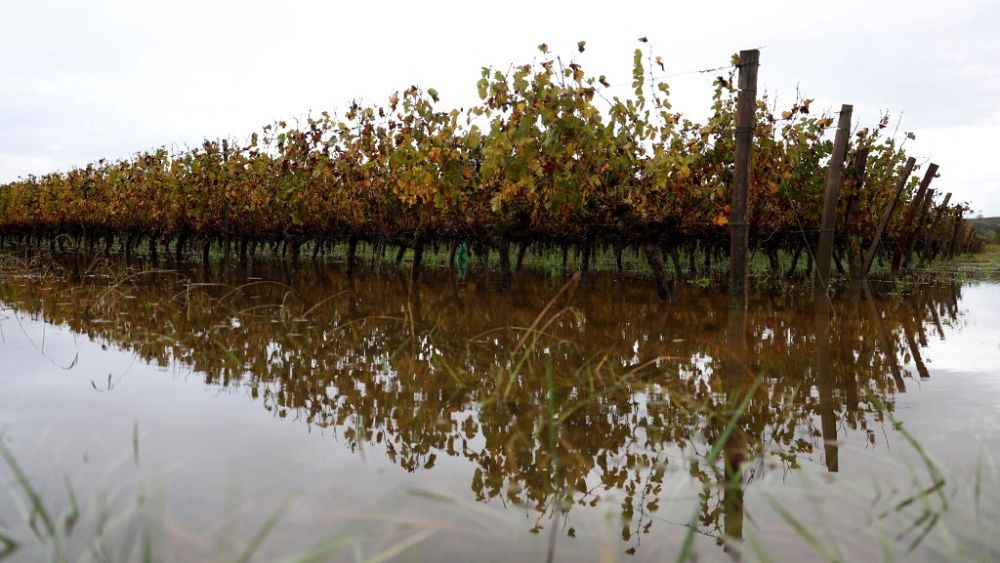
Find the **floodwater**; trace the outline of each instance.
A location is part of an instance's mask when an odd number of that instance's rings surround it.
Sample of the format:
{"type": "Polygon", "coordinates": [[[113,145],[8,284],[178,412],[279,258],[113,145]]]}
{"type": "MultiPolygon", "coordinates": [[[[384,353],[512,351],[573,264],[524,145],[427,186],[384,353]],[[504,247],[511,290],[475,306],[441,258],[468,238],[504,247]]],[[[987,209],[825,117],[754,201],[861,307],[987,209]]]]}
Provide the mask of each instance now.
{"type": "MultiPolygon", "coordinates": [[[[584,283],[522,274],[506,293],[490,278],[459,284],[445,272],[428,272],[416,286],[393,272],[349,277],[333,269],[257,267],[251,272],[218,274],[108,270],[59,278],[7,274],[0,278],[0,427],[3,443],[39,492],[71,557],[120,552],[131,539],[166,560],[235,560],[262,526],[273,525],[254,557],[265,562],[317,548],[322,561],[659,561],[676,558],[687,539],[699,559],[880,559],[889,555],[916,560],[1000,557],[1000,541],[991,536],[1000,497],[990,459],[1000,445],[1000,285],[947,283],[844,293],[819,306],[800,288],[777,286],[751,291],[746,313],[730,309],[720,288],[676,287],[670,303],[659,302],[649,282],[598,275],[584,283]]],[[[31,507],[7,464],[0,463],[0,533],[23,540],[8,559],[33,561],[52,546],[29,529],[31,507]]]]}

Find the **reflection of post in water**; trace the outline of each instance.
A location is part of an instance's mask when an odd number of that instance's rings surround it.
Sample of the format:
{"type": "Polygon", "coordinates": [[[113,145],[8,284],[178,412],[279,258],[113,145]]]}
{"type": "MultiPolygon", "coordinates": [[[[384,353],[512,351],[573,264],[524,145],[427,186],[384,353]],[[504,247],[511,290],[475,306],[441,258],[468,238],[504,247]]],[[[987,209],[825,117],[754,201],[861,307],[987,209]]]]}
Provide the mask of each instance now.
{"type": "MultiPolygon", "coordinates": [[[[724,449],[724,485],[722,505],[723,517],[723,530],[726,537],[732,540],[742,540],[744,513],[744,498],[742,466],[746,456],[746,437],[739,423],[727,438],[724,449]]],[[[727,345],[730,356],[726,358],[724,373],[724,382],[727,404],[732,407],[740,404],[747,389],[742,383],[746,360],[746,342],[745,335],[746,309],[741,307],[730,307],[727,325],[727,345]]]]}
{"type": "Polygon", "coordinates": [[[552,495],[552,514],[553,520],[550,531],[546,562],[550,563],[554,560],[556,537],[559,527],[559,507],[562,500],[563,491],[559,474],[558,427],[557,416],[555,408],[555,394],[553,374],[553,359],[551,355],[547,355],[545,359],[546,399],[546,429],[548,452],[550,459],[549,488],[552,495]]]}
{"type": "Polygon", "coordinates": [[[910,333],[916,335],[916,342],[922,347],[928,347],[927,335],[923,321],[923,314],[924,305],[928,296],[926,292],[921,292],[915,304],[913,313],[904,319],[904,326],[913,331],[910,333]]]}
{"type": "Polygon", "coordinates": [[[929,372],[922,359],[918,344],[914,336],[914,331],[912,327],[913,321],[909,316],[902,319],[902,327],[910,352],[919,375],[922,379],[926,379],[930,377],[929,372]]]}
{"type": "Polygon", "coordinates": [[[934,325],[939,338],[944,341],[945,335],[938,310],[939,304],[934,299],[930,299],[926,304],[926,308],[929,310],[932,322],[934,325]]]}
{"type": "Polygon", "coordinates": [[[840,364],[841,368],[835,378],[836,387],[843,389],[845,411],[849,413],[857,412],[860,400],[858,383],[859,371],[855,366],[858,362],[855,355],[857,349],[863,356],[867,353],[859,346],[863,343],[853,328],[859,326],[859,311],[861,287],[859,282],[857,286],[848,288],[848,300],[843,305],[839,316],[842,321],[838,323],[839,332],[837,336],[840,346],[840,364]]]}
{"type": "MultiPolygon", "coordinates": [[[[872,318],[860,339],[857,315],[867,319],[874,301],[837,307],[834,326],[821,315],[817,333],[830,334],[817,340],[838,355],[813,358],[811,317],[798,314],[814,304],[807,295],[764,293],[752,317],[741,299],[731,309],[716,295],[689,290],[672,304],[674,314],[666,316],[667,307],[629,298],[612,305],[598,275],[593,281],[582,333],[577,322],[555,323],[548,330],[554,339],[576,340],[559,348],[557,361],[540,347],[514,350],[515,337],[470,342],[467,336],[500,326],[530,326],[544,300],[552,298],[551,286],[526,283],[515,292],[499,293],[487,282],[462,290],[452,278],[452,293],[429,276],[405,295],[396,279],[334,275],[332,285],[307,275],[291,288],[301,299],[285,299],[289,288],[271,281],[282,264],[266,260],[256,266],[265,279],[237,292],[217,284],[201,286],[191,271],[145,276],[128,291],[138,299],[108,299],[100,282],[48,292],[42,280],[0,285],[2,301],[115,343],[147,361],[174,361],[205,373],[207,383],[252,387],[252,398],[270,411],[295,413],[315,427],[343,430],[363,419],[367,437],[384,430],[387,459],[408,470],[427,466],[428,454],[455,456],[481,469],[471,487],[481,501],[505,495],[504,482],[518,485],[518,498],[544,508],[573,505],[568,497],[584,477],[616,478],[627,470],[607,463],[633,448],[637,435],[668,444],[686,436],[679,430],[692,420],[661,397],[641,405],[650,420],[637,422],[631,388],[618,388],[616,380],[596,390],[591,398],[574,396],[599,369],[579,370],[585,377],[577,380],[572,372],[608,342],[608,362],[626,365],[636,353],[642,358],[674,356],[699,386],[708,354],[714,357],[712,427],[741,405],[758,372],[795,373],[817,363],[823,434],[827,442],[826,461],[836,468],[834,413],[857,412],[858,393],[885,391],[891,362],[900,360],[887,345],[903,346],[899,315],[872,318]],[[528,357],[524,377],[516,377],[504,399],[471,406],[470,393],[494,391],[492,372],[503,373],[511,354],[528,357]],[[459,371],[461,388],[440,367],[430,366],[417,355],[423,349],[435,349],[459,371]],[[278,311],[311,321],[297,326],[293,337],[278,311]],[[547,358],[560,371],[545,378],[539,358],[547,358]],[[135,323],[91,323],[93,318],[115,318],[122,314],[135,323]],[[248,368],[237,370],[222,349],[232,350],[248,368]],[[860,365],[854,381],[849,370],[841,381],[840,366],[860,365]],[[462,426],[441,425],[455,413],[461,414],[462,426]],[[175,327],[168,342],[161,336],[164,326],[175,327]],[[401,307],[415,324],[399,322],[401,307]],[[396,376],[390,385],[383,384],[386,371],[396,376]],[[775,329],[775,337],[750,338],[775,329]],[[239,320],[238,331],[229,327],[234,316],[239,320]],[[425,346],[414,351],[405,340],[425,346]],[[186,292],[180,280],[191,280],[186,292]],[[72,294],[73,304],[60,303],[72,294]]],[[[761,430],[787,414],[795,423],[820,417],[812,401],[785,403],[777,385],[771,394],[755,394],[751,413],[721,445],[722,471],[712,472],[714,505],[701,526],[714,526],[733,542],[742,536],[745,506],[743,468],[761,449],[761,430]]],[[[927,302],[911,298],[902,306],[913,340],[919,344],[918,323],[932,315],[924,307],[940,312],[946,329],[949,309],[956,312],[956,287],[926,288],[927,302]]],[[[553,306],[580,302],[560,295],[553,306]]],[[[630,477],[615,488],[635,487],[630,477]]],[[[690,390],[678,380],[677,394],[690,390]]]]}
{"type": "Polygon", "coordinates": [[[869,305],[869,310],[884,358],[888,362],[895,382],[897,387],[897,391],[902,392],[906,391],[905,383],[902,377],[897,361],[896,350],[892,341],[888,338],[880,315],[876,307],[869,284],[866,281],[863,285],[866,300],[869,305]]]}
{"type": "MultiPolygon", "coordinates": [[[[747,353],[746,330],[747,313],[745,292],[741,295],[731,295],[728,311],[726,334],[726,353],[723,366],[723,383],[727,406],[735,409],[743,401],[745,393],[749,392],[748,383],[744,376],[747,372],[747,353]]],[[[741,424],[737,424],[727,439],[724,448],[724,486],[722,506],[723,510],[723,529],[726,537],[735,540],[741,540],[744,515],[744,498],[742,466],[746,456],[746,437],[741,424]]]]}
{"type": "Polygon", "coordinates": [[[820,400],[819,407],[826,464],[829,472],[837,472],[839,468],[839,456],[837,442],[837,421],[834,409],[833,392],[834,387],[832,370],[831,345],[831,307],[829,298],[824,294],[817,293],[814,316],[816,345],[816,377],[820,400]]]}
{"type": "Polygon", "coordinates": [[[952,320],[956,320],[959,316],[958,303],[961,297],[961,284],[954,284],[952,287],[952,297],[946,301],[946,308],[948,317],[952,320]]]}

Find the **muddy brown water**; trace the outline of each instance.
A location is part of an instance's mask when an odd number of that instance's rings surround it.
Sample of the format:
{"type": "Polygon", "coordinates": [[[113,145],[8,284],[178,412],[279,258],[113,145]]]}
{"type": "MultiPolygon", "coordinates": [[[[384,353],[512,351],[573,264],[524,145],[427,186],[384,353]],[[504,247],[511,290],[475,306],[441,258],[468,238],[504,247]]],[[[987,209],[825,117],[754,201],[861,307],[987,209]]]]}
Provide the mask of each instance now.
{"type": "MultiPolygon", "coordinates": [[[[997,556],[998,541],[967,532],[981,525],[972,504],[1000,500],[994,481],[971,484],[1000,439],[1000,286],[985,283],[920,285],[900,294],[878,286],[870,293],[844,291],[819,308],[810,293],[786,285],[752,290],[745,315],[730,309],[720,288],[676,287],[670,303],[661,303],[647,282],[598,275],[584,283],[523,275],[505,293],[492,278],[460,284],[445,272],[429,272],[417,285],[392,272],[348,277],[337,270],[258,267],[252,272],[206,276],[187,271],[131,272],[118,269],[64,278],[7,273],[0,280],[0,423],[3,439],[55,514],[71,510],[67,481],[87,514],[129,515],[107,535],[120,543],[129,526],[146,526],[158,557],[177,560],[232,559],[270,517],[281,516],[256,556],[266,562],[325,544],[330,560],[509,561],[656,561],[675,558],[694,522],[693,548],[702,560],[768,556],[780,560],[881,558],[886,551],[920,561],[949,556],[941,534],[952,533],[974,555],[997,556]]],[[[0,532],[26,531],[14,498],[22,498],[7,466],[0,466],[0,532]]],[[[64,538],[71,554],[86,554],[95,542],[94,523],[80,523],[64,538]]],[[[30,536],[10,560],[33,560],[43,551],[30,536]]]]}

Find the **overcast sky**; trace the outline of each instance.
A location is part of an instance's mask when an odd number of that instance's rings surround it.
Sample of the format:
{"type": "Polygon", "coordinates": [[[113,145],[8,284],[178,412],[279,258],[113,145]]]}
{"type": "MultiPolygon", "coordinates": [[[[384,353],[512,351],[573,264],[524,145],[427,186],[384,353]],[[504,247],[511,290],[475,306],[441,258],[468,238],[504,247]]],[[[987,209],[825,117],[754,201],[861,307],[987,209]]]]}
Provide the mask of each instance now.
{"type": "Polygon", "coordinates": [[[1000,131],[1000,4],[997,0],[783,2],[555,2],[508,0],[501,2],[394,2],[276,1],[4,0],[0,29],[0,182],[85,164],[103,157],[118,158],[152,147],[195,145],[207,137],[230,136],[243,139],[268,121],[342,109],[354,97],[381,103],[392,91],[414,84],[438,89],[443,103],[463,107],[475,102],[480,67],[532,61],[541,41],[566,58],[575,57],[577,40],[587,40],[586,52],[578,57],[589,74],[605,74],[627,94],[632,51],[644,35],[665,63],[675,108],[700,119],[709,104],[712,75],[686,72],[725,65],[734,51],[761,47],[760,87],[790,102],[798,88],[820,108],[837,109],[843,102],[855,105],[855,125],[872,124],[884,110],[902,118],[901,131],[913,131],[918,139],[908,145],[911,154],[942,166],[935,187],[987,215],[1000,215],[997,145],[1000,131]]]}

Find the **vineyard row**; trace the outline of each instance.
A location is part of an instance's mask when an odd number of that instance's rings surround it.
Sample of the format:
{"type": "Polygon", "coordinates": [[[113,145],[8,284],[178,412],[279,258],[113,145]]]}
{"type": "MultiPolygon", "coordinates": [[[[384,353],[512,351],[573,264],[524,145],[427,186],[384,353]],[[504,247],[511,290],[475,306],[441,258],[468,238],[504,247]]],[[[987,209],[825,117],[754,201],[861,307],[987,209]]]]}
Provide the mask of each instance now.
{"type": "Polygon", "coordinates": [[[347,243],[349,267],[353,269],[358,242],[413,248],[416,273],[425,244],[469,245],[499,250],[505,279],[510,276],[510,246],[536,244],[575,247],[586,257],[597,247],[642,249],[664,295],[663,254],[688,245],[729,250],[742,244],[775,258],[779,252],[831,254],[847,261],[852,277],[863,276],[878,253],[888,256],[896,272],[918,251],[923,259],[979,249],[983,243],[962,220],[968,205],[935,200],[931,183],[938,173],[933,163],[920,175],[903,148],[907,139],[890,134],[888,115],[867,127],[852,128],[850,105],[833,115],[813,112],[811,99],[800,98],[782,111],[768,97],[756,97],[756,58],[734,57],[732,71],[717,77],[708,119],[697,122],[671,109],[669,85],[651,74],[661,63],[637,49],[632,64],[632,89],[628,96],[614,95],[606,77],[586,74],[576,55],[568,64],[541,45],[542,60],[503,71],[484,68],[477,83],[480,102],[464,110],[443,107],[435,89],[407,88],[380,105],[353,104],[341,115],[324,112],[294,123],[280,121],[266,126],[243,143],[207,140],[202,146],[173,152],[160,148],[117,161],[101,161],[68,171],[28,177],[0,186],[0,244],[55,241],[66,235],[80,250],[120,240],[128,253],[144,239],[155,253],[156,245],[173,240],[178,256],[197,243],[207,260],[212,243],[241,256],[258,242],[279,241],[291,248],[292,261],[305,241],[347,243]]]}

